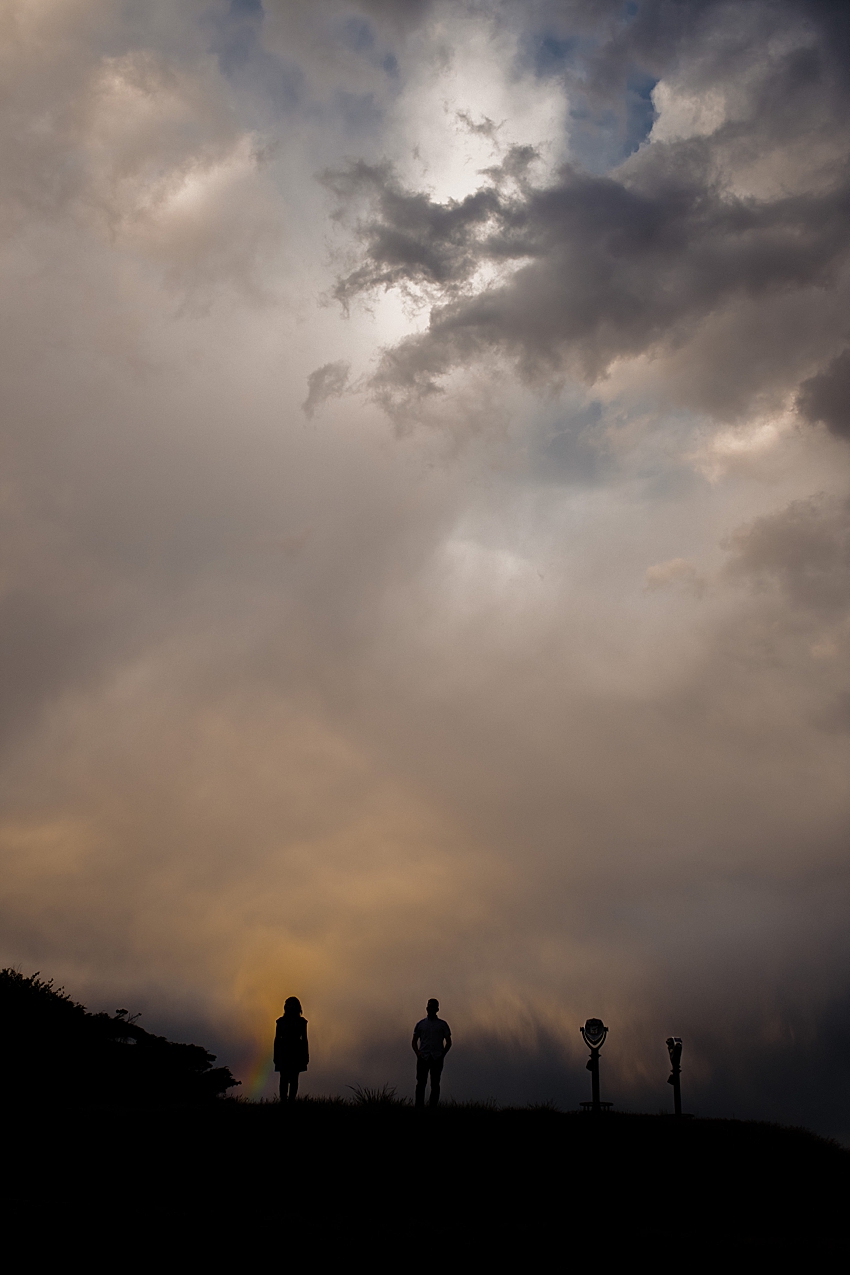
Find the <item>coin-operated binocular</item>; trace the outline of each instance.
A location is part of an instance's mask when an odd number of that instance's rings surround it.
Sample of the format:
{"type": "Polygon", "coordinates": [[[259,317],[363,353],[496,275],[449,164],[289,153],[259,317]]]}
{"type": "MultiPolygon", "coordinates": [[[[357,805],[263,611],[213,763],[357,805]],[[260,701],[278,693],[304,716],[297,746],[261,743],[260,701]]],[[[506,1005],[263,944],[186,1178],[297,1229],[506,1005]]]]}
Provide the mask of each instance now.
{"type": "Polygon", "coordinates": [[[608,1029],[600,1019],[588,1019],[580,1031],[586,1044],[590,1050],[590,1057],[586,1067],[591,1072],[592,1088],[592,1101],[588,1103],[581,1103],[582,1107],[596,1113],[609,1108],[613,1104],[600,1102],[599,1069],[599,1053],[608,1033],[608,1029]]]}
{"type": "Polygon", "coordinates": [[[674,1097],[674,1113],[677,1117],[682,1115],[680,1080],[682,1047],[682,1039],[677,1037],[670,1037],[666,1041],[671,1067],[671,1074],[668,1078],[668,1084],[673,1085],[674,1097]]]}

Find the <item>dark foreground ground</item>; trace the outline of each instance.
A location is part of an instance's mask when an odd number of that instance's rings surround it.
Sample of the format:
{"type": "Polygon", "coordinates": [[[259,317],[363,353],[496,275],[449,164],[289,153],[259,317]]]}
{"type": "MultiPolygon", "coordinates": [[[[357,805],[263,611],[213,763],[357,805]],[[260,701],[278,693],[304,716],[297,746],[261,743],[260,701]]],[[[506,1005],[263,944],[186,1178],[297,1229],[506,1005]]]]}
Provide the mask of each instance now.
{"type": "Polygon", "coordinates": [[[302,1101],[293,1108],[219,1100],[197,1109],[45,1108],[6,1112],[3,1203],[5,1243],[32,1253],[22,1269],[87,1261],[90,1269],[230,1270],[260,1265],[270,1272],[296,1263],[304,1269],[340,1262],[355,1268],[537,1270],[580,1263],[604,1270],[635,1257],[692,1269],[752,1269],[849,1257],[850,1152],[802,1130],[741,1121],[697,1120],[609,1113],[598,1117],[545,1110],[495,1110],[455,1106],[421,1114],[405,1106],[302,1101]]]}

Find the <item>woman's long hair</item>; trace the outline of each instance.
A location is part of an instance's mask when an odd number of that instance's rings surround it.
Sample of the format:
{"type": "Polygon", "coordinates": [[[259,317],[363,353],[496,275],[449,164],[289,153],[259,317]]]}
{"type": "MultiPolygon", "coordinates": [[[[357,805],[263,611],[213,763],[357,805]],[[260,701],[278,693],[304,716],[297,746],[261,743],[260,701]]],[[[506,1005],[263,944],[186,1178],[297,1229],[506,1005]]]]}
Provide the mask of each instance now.
{"type": "Polygon", "coordinates": [[[284,1004],[284,1015],[288,1017],[300,1017],[302,1010],[301,1002],[295,997],[288,997],[284,1004]]]}

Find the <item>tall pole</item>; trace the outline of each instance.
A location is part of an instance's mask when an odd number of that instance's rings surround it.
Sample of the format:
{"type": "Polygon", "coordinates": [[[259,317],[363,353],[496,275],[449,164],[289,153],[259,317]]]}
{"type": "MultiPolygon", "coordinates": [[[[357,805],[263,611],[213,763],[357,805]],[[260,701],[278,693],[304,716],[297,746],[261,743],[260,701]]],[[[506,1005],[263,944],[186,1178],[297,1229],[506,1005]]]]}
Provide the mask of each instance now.
{"type": "Polygon", "coordinates": [[[592,1112],[597,1113],[601,1112],[600,1099],[599,1062],[599,1048],[592,1048],[589,1061],[587,1067],[591,1071],[592,1087],[592,1112]]]}
{"type": "Polygon", "coordinates": [[[672,1085],[674,1097],[674,1116],[682,1116],[680,1079],[681,1069],[682,1039],[671,1037],[666,1040],[671,1066],[671,1074],[667,1082],[672,1085]]]}

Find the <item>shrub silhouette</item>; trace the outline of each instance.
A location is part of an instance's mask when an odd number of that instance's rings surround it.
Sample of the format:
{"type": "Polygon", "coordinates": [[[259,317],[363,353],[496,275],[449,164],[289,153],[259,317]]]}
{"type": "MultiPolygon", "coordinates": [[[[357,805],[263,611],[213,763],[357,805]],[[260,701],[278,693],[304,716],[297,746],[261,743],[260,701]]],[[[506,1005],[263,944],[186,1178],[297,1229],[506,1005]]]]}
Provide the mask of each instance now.
{"type": "Polygon", "coordinates": [[[6,1077],[17,1092],[63,1104],[100,1102],[126,1104],[195,1103],[208,1100],[239,1084],[227,1067],[213,1067],[216,1057],[198,1045],[174,1043],[144,1030],[126,1010],[93,1014],[36,973],[28,977],[12,969],[0,970],[0,1020],[4,1024],[6,1042],[6,1077]]]}
{"type": "Polygon", "coordinates": [[[395,1087],[385,1083],[381,1088],[362,1086],[348,1086],[351,1090],[354,1097],[350,1100],[354,1106],[373,1108],[382,1108],[404,1106],[410,1106],[410,1099],[403,1097],[398,1097],[395,1087]]]}

